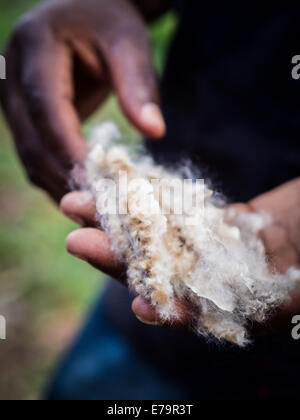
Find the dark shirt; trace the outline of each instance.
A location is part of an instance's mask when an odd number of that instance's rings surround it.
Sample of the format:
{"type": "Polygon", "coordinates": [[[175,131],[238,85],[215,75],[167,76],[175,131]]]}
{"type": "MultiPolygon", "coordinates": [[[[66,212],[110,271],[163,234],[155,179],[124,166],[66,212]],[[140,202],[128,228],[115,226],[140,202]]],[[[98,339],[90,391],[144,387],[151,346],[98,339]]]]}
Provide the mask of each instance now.
{"type": "Polygon", "coordinates": [[[300,171],[300,136],[299,100],[300,82],[293,80],[291,73],[292,67],[291,60],[294,55],[299,54],[300,18],[300,4],[294,1],[259,2],[255,1],[225,1],[203,2],[190,0],[183,2],[180,28],[172,48],[163,84],[163,104],[168,126],[168,135],[162,143],[149,143],[149,148],[159,160],[178,162],[183,155],[192,158],[205,172],[216,180],[218,186],[234,201],[247,200],[284,182],[298,176],[300,171]]]}
{"type": "MultiPolygon", "coordinates": [[[[292,56],[300,54],[300,3],[295,1],[215,1],[205,2],[192,0],[179,2],[180,26],[171,50],[162,86],[163,96],[163,108],[168,127],[168,134],[162,142],[147,142],[147,146],[157,161],[177,166],[182,159],[187,157],[199,167],[203,176],[212,179],[216,188],[226,194],[231,201],[246,201],[300,175],[300,111],[298,103],[300,96],[300,81],[292,80],[292,56]]],[[[136,321],[130,310],[130,301],[127,290],[113,282],[107,291],[106,302],[110,316],[118,330],[128,339],[143,358],[185,388],[189,397],[226,398],[287,397],[299,397],[300,350],[299,343],[292,340],[290,332],[273,334],[255,339],[255,344],[244,350],[228,344],[218,345],[198,337],[192,333],[144,326],[136,321]]]]}

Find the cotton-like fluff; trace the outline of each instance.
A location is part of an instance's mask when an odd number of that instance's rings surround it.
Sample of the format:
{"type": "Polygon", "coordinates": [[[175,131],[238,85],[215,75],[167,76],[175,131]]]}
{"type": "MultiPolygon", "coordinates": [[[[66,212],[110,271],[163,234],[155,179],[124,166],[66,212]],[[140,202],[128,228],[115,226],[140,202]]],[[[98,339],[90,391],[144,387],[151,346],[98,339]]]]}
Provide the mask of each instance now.
{"type": "Polygon", "coordinates": [[[121,134],[113,123],[105,123],[93,130],[89,146],[90,150],[86,165],[90,188],[96,199],[100,225],[111,237],[114,251],[126,262],[128,285],[137,293],[151,300],[163,319],[172,321],[178,317],[176,300],[184,300],[190,308],[191,325],[199,334],[229,341],[242,346],[247,343],[247,322],[263,322],[269,313],[288,301],[291,292],[300,285],[300,272],[292,268],[283,276],[270,272],[265,257],[264,247],[257,234],[268,221],[267,215],[251,214],[239,214],[236,218],[233,226],[225,222],[226,209],[214,204],[213,193],[204,183],[186,182],[181,175],[172,173],[157,165],[148,157],[136,156],[132,157],[129,149],[119,144],[121,134]],[[178,211],[183,197],[184,190],[183,211],[178,211]]]}

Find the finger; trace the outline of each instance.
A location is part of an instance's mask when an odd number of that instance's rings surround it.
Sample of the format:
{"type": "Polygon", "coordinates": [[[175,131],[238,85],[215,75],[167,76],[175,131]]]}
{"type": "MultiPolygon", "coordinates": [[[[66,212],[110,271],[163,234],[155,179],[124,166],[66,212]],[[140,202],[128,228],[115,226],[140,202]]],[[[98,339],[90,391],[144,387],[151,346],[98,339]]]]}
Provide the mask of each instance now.
{"type": "Polygon", "coordinates": [[[143,323],[149,325],[163,326],[178,327],[182,326],[187,325],[191,322],[191,315],[187,305],[185,302],[181,302],[178,300],[176,300],[175,305],[175,309],[176,317],[166,322],[159,314],[158,310],[146,299],[141,296],[136,297],[132,304],[132,310],[138,319],[143,323]]]}
{"type": "Polygon", "coordinates": [[[97,229],[85,228],[72,232],[67,239],[66,244],[68,252],[76,257],[85,261],[101,271],[113,277],[123,281],[126,270],[126,268],[113,251],[111,241],[107,234],[97,229]]]}
{"type": "Polygon", "coordinates": [[[143,297],[139,296],[134,299],[134,300],[132,304],[132,310],[135,315],[138,319],[140,321],[145,324],[150,325],[154,325],[156,326],[161,325],[162,322],[158,313],[154,306],[152,306],[150,302],[143,297]]]}
{"type": "Polygon", "coordinates": [[[97,217],[97,213],[96,209],[95,200],[92,194],[88,192],[84,191],[85,192],[73,192],[68,194],[62,199],[61,204],[61,209],[66,216],[78,223],[82,226],[86,226],[93,227],[99,226],[99,222],[97,217]]]}
{"type": "Polygon", "coordinates": [[[60,162],[66,169],[70,169],[74,164],[84,162],[86,150],[81,132],[79,119],[73,104],[74,97],[72,75],[72,60],[70,48],[64,43],[56,40],[52,31],[45,26],[30,22],[23,25],[21,32],[22,38],[17,38],[18,51],[22,65],[21,80],[22,88],[24,92],[27,106],[41,137],[60,162]]]}
{"type": "Polygon", "coordinates": [[[254,212],[253,211],[250,206],[250,205],[242,203],[237,203],[230,206],[229,205],[229,209],[234,209],[237,213],[241,212],[248,213],[254,212]]]}
{"type": "Polygon", "coordinates": [[[110,70],[114,87],[119,99],[120,104],[125,114],[134,125],[138,129],[145,135],[151,138],[161,138],[166,133],[166,125],[159,106],[159,96],[157,79],[152,60],[150,43],[147,32],[140,19],[135,19],[125,32],[117,28],[114,37],[107,42],[101,33],[99,40],[101,51],[110,70]]]}
{"type": "Polygon", "coordinates": [[[225,216],[225,222],[229,224],[234,224],[234,223],[241,212],[242,213],[253,213],[253,211],[249,205],[247,204],[242,203],[238,203],[236,204],[231,205],[226,209],[225,216]]]}
{"type": "Polygon", "coordinates": [[[13,47],[9,47],[5,53],[8,77],[1,85],[1,90],[0,94],[1,102],[14,137],[17,148],[21,159],[27,171],[28,176],[31,182],[47,191],[55,201],[59,201],[64,194],[68,191],[67,179],[67,175],[64,168],[60,167],[45,146],[42,145],[26,108],[17,75],[18,61],[13,47]]]}
{"type": "Polygon", "coordinates": [[[72,39],[72,46],[74,51],[73,56],[73,71],[74,95],[74,104],[81,121],[83,121],[91,115],[107,98],[111,89],[111,84],[110,79],[107,73],[106,67],[101,58],[97,53],[93,45],[79,39],[72,39]]]}
{"type": "Polygon", "coordinates": [[[272,269],[275,267],[278,272],[285,275],[290,267],[296,267],[298,259],[297,253],[289,241],[285,230],[282,225],[272,224],[263,229],[260,233],[259,236],[262,241],[264,245],[268,261],[272,269]]]}

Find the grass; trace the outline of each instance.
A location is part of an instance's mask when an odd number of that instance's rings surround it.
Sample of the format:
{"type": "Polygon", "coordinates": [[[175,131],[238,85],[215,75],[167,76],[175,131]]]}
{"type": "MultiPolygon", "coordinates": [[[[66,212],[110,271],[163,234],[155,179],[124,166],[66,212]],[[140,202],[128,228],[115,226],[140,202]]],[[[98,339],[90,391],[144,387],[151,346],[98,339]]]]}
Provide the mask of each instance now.
{"type": "MultiPolygon", "coordinates": [[[[50,202],[44,193],[30,186],[27,182],[2,116],[0,121],[0,314],[6,315],[8,340],[0,343],[0,399],[35,399],[40,396],[59,353],[67,344],[77,328],[79,321],[104,284],[103,276],[90,267],[68,255],[65,249],[65,237],[77,226],[65,218],[50,202]]],[[[167,49],[176,25],[176,20],[173,15],[168,15],[154,25],[151,34],[154,44],[154,58],[158,71],[162,74],[167,49]]],[[[2,0],[0,19],[0,45],[2,49],[12,29],[19,17],[38,1],[32,0],[2,0]]],[[[90,127],[97,123],[108,119],[117,122],[127,142],[137,141],[139,137],[120,112],[115,98],[111,97],[102,109],[85,124],[83,133],[87,133],[90,127]]]]}

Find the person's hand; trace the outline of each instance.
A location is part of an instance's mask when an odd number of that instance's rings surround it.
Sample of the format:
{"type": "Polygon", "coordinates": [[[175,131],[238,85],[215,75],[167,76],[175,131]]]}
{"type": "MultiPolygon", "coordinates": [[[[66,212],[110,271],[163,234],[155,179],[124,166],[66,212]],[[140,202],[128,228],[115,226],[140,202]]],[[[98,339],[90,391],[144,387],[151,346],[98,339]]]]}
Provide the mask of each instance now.
{"type": "MultiPolygon", "coordinates": [[[[250,207],[251,211],[256,212],[262,211],[270,214],[272,221],[260,234],[265,247],[270,266],[270,269],[274,269],[281,274],[285,274],[289,268],[293,267],[300,270],[300,177],[272,191],[258,197],[250,202],[250,207]]],[[[294,293],[290,302],[278,312],[274,318],[271,318],[265,327],[272,329],[290,327],[292,316],[300,314],[300,291],[294,293]]]]}
{"type": "MultiPolygon", "coordinates": [[[[259,233],[264,244],[271,269],[275,268],[279,272],[283,274],[291,267],[300,268],[300,178],[299,178],[259,197],[246,204],[238,204],[231,206],[238,212],[268,212],[272,218],[272,223],[259,233]]],[[[62,200],[61,207],[64,213],[69,217],[85,227],[70,234],[67,240],[67,249],[71,254],[88,262],[95,267],[125,283],[126,267],[117,259],[111,250],[111,244],[108,235],[96,228],[95,216],[96,212],[95,204],[91,194],[75,192],[68,195],[62,200]]],[[[289,305],[281,309],[276,316],[263,326],[263,331],[281,326],[290,324],[293,315],[300,311],[300,295],[295,295],[289,305]]],[[[131,308],[139,319],[146,323],[159,325],[161,322],[154,308],[143,297],[136,297],[131,308]]],[[[185,303],[178,302],[182,317],[176,324],[185,325],[189,319],[189,313],[185,303]]]]}
{"type": "Polygon", "coordinates": [[[156,76],[153,68],[150,45],[146,26],[141,15],[129,0],[52,0],[44,2],[21,21],[15,30],[4,53],[7,64],[7,80],[1,81],[0,90],[1,103],[14,136],[17,149],[26,169],[29,178],[33,183],[47,191],[57,202],[68,190],[68,180],[73,164],[83,162],[86,152],[79,122],[89,116],[105,99],[112,88],[116,93],[123,111],[133,125],[145,135],[152,138],[161,138],[165,131],[165,125],[160,110],[156,76]]]}
{"type": "MultiPolygon", "coordinates": [[[[93,196],[87,192],[73,192],[66,195],[61,202],[61,208],[64,214],[83,227],[75,231],[70,234],[67,239],[66,244],[68,252],[74,256],[88,263],[97,269],[120,281],[122,284],[126,285],[126,267],[123,262],[118,259],[112,250],[111,241],[108,235],[99,229],[99,223],[96,219],[96,206],[93,196]]],[[[138,319],[144,323],[152,325],[159,325],[162,323],[155,309],[147,300],[140,296],[134,299],[132,309],[138,319]]],[[[177,313],[181,313],[181,317],[172,323],[172,326],[183,326],[187,324],[189,320],[189,314],[188,309],[184,303],[177,301],[177,313]]]]}

